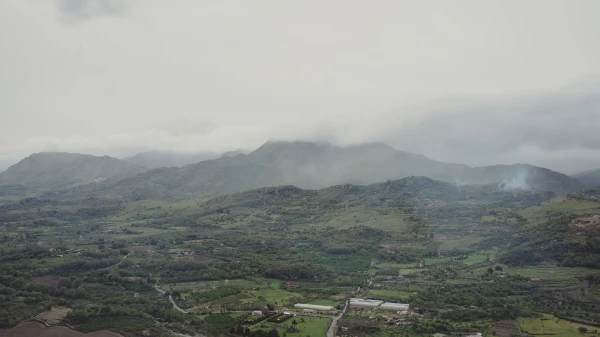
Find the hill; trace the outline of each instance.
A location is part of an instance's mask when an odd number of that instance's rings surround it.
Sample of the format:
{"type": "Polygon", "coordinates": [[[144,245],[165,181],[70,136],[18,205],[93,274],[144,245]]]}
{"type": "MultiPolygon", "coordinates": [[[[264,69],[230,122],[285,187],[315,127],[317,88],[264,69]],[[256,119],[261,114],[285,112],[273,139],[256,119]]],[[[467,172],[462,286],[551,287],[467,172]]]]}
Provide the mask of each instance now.
{"type": "Polygon", "coordinates": [[[150,169],[165,167],[179,167],[190,164],[196,163],[201,161],[214,159],[220,156],[216,153],[210,152],[192,153],[192,154],[167,151],[150,151],[148,152],[142,152],[130,157],[124,158],[123,160],[143,166],[150,169]]]}
{"type": "Polygon", "coordinates": [[[544,191],[551,191],[558,194],[565,194],[579,190],[584,189],[586,185],[564,174],[547,169],[526,164],[516,164],[512,165],[497,165],[473,168],[463,171],[460,177],[460,182],[470,184],[491,184],[498,185],[498,189],[503,190],[521,190],[544,191]]]}
{"type": "Polygon", "coordinates": [[[592,170],[579,173],[571,176],[572,177],[588,185],[593,186],[600,186],[600,169],[595,169],[597,170],[592,170]]]}
{"type": "Polygon", "coordinates": [[[115,187],[121,194],[135,197],[162,196],[196,197],[207,198],[261,187],[287,185],[313,189],[342,184],[353,184],[362,185],[414,176],[424,176],[434,179],[459,185],[466,184],[492,184],[503,190],[551,191],[560,194],[569,193],[586,187],[581,182],[562,174],[550,170],[528,165],[502,165],[474,168],[465,165],[439,162],[421,155],[398,151],[383,143],[371,143],[345,147],[336,146],[326,143],[300,142],[269,142],[247,155],[226,156],[216,159],[178,168],[158,169],[121,181],[115,187]]]}
{"type": "Polygon", "coordinates": [[[44,152],[30,155],[0,174],[0,186],[11,185],[23,185],[28,187],[49,189],[69,187],[69,186],[107,179],[114,181],[146,171],[147,169],[139,165],[106,156],[99,157],[83,154],[52,152],[44,152]]]}
{"type": "Polygon", "coordinates": [[[245,155],[248,153],[242,150],[232,150],[234,151],[229,151],[222,154],[221,157],[233,157],[239,155],[245,155]]]}

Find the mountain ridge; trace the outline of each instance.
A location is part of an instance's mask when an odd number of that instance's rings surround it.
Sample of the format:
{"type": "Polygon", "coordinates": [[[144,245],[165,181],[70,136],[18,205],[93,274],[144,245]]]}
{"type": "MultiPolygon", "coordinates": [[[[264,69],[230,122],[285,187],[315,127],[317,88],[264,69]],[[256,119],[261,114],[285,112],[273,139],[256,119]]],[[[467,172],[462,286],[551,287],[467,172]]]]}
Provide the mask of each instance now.
{"type": "Polygon", "coordinates": [[[571,175],[571,177],[576,179],[588,185],[593,186],[600,186],[600,169],[592,169],[594,170],[590,170],[571,175]]]}
{"type": "Polygon", "coordinates": [[[63,188],[72,185],[101,178],[105,178],[115,181],[133,175],[147,171],[145,167],[107,156],[96,156],[84,154],[61,152],[40,152],[31,155],[16,163],[0,174],[0,186],[13,185],[22,185],[37,188],[63,188]]]}
{"type": "Polygon", "coordinates": [[[415,176],[425,176],[433,179],[458,185],[465,184],[492,184],[503,190],[512,190],[551,191],[561,195],[585,188],[584,184],[561,173],[527,164],[501,165],[478,167],[436,161],[423,155],[400,151],[382,143],[370,143],[344,147],[329,144],[299,141],[291,142],[270,141],[246,155],[241,154],[231,157],[224,157],[185,166],[168,172],[153,170],[120,181],[118,189],[127,194],[135,194],[134,189],[140,189],[144,191],[143,195],[170,195],[181,193],[189,197],[208,198],[256,188],[283,185],[292,185],[305,189],[316,189],[343,184],[363,185],[415,176]]]}
{"type": "Polygon", "coordinates": [[[527,164],[499,165],[472,167],[462,164],[446,163],[434,160],[422,155],[396,150],[385,143],[367,143],[343,147],[331,144],[302,141],[289,142],[269,141],[250,153],[226,156],[177,167],[162,167],[148,170],[139,165],[106,156],[102,157],[75,154],[70,157],[64,153],[59,156],[68,157],[69,168],[63,168],[63,172],[70,172],[60,178],[60,172],[55,172],[56,160],[36,161],[40,154],[35,154],[0,175],[0,185],[16,184],[31,185],[38,187],[56,188],[102,177],[110,180],[104,185],[119,195],[135,198],[144,197],[159,197],[204,199],[268,186],[292,185],[305,189],[316,189],[345,184],[365,185],[413,176],[423,176],[460,186],[465,184],[496,185],[498,190],[550,191],[559,194],[567,194],[585,188],[586,185],[561,173],[527,164]],[[93,159],[99,161],[110,162],[113,169],[102,175],[93,173],[99,169],[88,162],[93,159]],[[26,170],[27,165],[37,166],[37,170],[26,170]],[[86,173],[78,169],[92,171],[86,173]],[[50,172],[43,172],[48,167],[50,172]]]}
{"type": "Polygon", "coordinates": [[[178,167],[199,162],[218,158],[219,154],[212,152],[186,153],[182,153],[170,151],[149,151],[138,153],[132,156],[124,158],[122,160],[138,164],[149,169],[164,167],[178,167]]]}

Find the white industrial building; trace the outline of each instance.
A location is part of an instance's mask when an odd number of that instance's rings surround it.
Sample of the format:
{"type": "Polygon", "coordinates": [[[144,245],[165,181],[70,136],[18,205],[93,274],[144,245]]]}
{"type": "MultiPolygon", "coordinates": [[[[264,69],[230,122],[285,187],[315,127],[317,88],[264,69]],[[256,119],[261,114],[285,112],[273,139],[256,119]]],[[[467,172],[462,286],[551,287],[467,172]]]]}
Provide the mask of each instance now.
{"type": "Polygon", "coordinates": [[[332,306],[317,305],[309,304],[305,304],[297,303],[299,304],[295,304],[294,307],[300,309],[307,309],[319,311],[333,311],[336,309],[332,306]]]}
{"type": "Polygon", "coordinates": [[[409,304],[394,303],[390,302],[387,302],[382,304],[377,308],[383,310],[398,312],[399,311],[407,311],[409,308],[409,304]]]}
{"type": "Polygon", "coordinates": [[[385,302],[378,300],[373,300],[356,298],[352,298],[351,300],[350,298],[350,308],[361,308],[374,309],[381,305],[381,304],[385,302]]]}

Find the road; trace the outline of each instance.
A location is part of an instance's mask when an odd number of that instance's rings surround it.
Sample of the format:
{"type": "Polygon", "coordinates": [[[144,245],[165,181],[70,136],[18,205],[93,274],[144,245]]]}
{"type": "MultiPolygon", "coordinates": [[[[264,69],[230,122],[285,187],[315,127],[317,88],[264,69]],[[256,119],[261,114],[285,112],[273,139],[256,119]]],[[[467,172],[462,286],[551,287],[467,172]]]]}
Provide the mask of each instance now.
{"type": "MultiPolygon", "coordinates": [[[[121,261],[114,265],[104,268],[100,269],[103,270],[108,270],[116,268],[120,265],[122,264],[122,259],[121,261]]],[[[125,259],[130,255],[133,253],[128,253],[128,254],[124,256],[124,260],[125,259]]]]}
{"type": "MultiPolygon", "coordinates": [[[[189,313],[185,310],[179,307],[175,302],[172,296],[170,294],[168,298],[169,300],[173,306],[173,309],[179,311],[183,313],[187,314],[189,313]]],[[[157,291],[163,295],[167,294],[165,293],[167,292],[159,288],[157,284],[154,285],[154,286],[157,291]]]]}
{"type": "MultiPolygon", "coordinates": [[[[333,317],[328,315],[313,314],[305,313],[296,313],[296,315],[301,316],[320,317],[327,318],[331,318],[332,320],[331,324],[327,332],[327,337],[335,337],[335,333],[338,319],[341,319],[348,309],[349,305],[349,302],[346,302],[345,306],[338,316],[333,317]]],[[[169,300],[173,306],[173,310],[174,309],[183,313],[188,314],[188,312],[178,306],[175,302],[171,295],[169,295],[169,300]]],[[[153,285],[157,291],[163,295],[167,292],[159,288],[157,284],[153,285]]],[[[229,311],[236,313],[250,313],[253,311],[229,311]]]]}
{"type": "Polygon", "coordinates": [[[327,333],[327,337],[335,337],[335,332],[337,324],[337,321],[342,318],[343,314],[347,311],[349,304],[349,302],[346,302],[345,306],[341,313],[337,316],[332,319],[332,322],[329,328],[327,333]]]}

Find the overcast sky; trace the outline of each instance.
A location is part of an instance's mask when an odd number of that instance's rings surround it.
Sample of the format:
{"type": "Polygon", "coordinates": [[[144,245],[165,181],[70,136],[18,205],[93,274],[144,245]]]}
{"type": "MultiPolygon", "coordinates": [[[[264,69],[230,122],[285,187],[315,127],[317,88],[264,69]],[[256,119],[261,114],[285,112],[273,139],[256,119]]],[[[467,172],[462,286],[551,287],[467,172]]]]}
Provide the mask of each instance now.
{"type": "Polygon", "coordinates": [[[107,154],[119,157],[146,150],[213,151],[256,148],[269,139],[327,140],[341,145],[369,141],[383,141],[400,150],[421,153],[439,160],[478,165],[525,162],[571,173],[600,166],[600,0],[406,1],[329,1],[71,0],[0,0],[0,167],[11,164],[35,151],[61,151],[107,154]]]}

